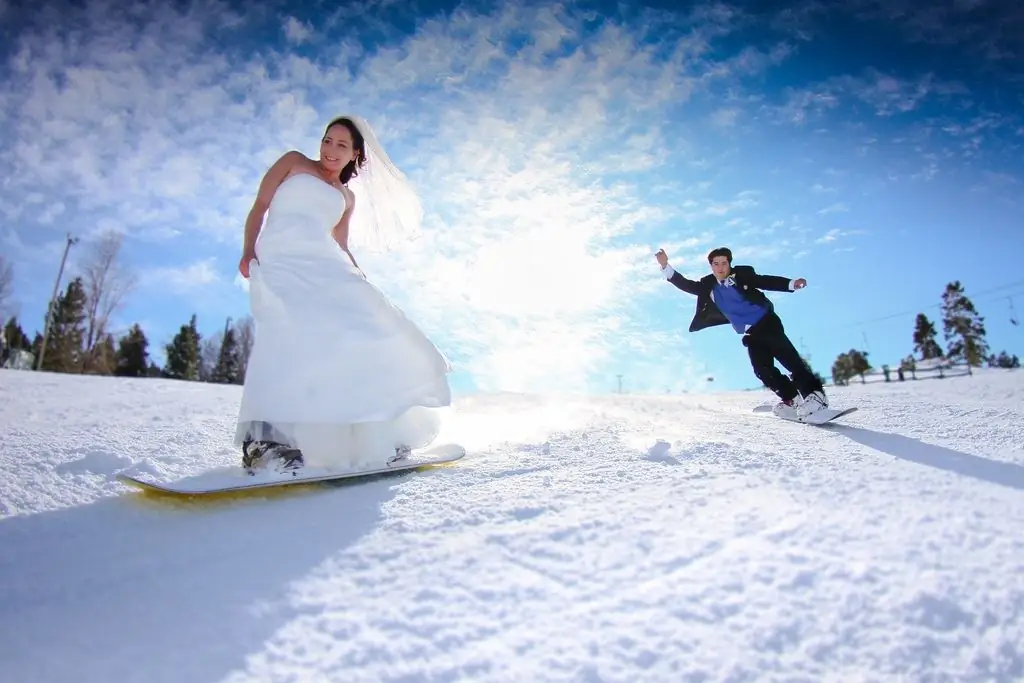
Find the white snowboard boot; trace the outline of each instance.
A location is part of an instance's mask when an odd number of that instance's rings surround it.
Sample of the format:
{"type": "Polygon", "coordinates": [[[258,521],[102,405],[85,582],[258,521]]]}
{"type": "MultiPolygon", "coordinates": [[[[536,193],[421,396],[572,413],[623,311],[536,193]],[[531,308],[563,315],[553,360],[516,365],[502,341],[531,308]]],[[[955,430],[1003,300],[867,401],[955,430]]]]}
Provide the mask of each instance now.
{"type": "Polygon", "coordinates": [[[797,403],[799,397],[786,401],[781,401],[773,407],[772,411],[774,415],[786,419],[795,420],[798,416],[798,407],[797,403]]]}
{"type": "Polygon", "coordinates": [[[271,467],[279,472],[293,471],[302,467],[304,463],[301,451],[272,441],[258,441],[246,440],[243,444],[243,467],[252,475],[256,469],[271,467]]]}
{"type": "Polygon", "coordinates": [[[805,397],[797,409],[797,415],[799,419],[804,419],[823,409],[828,408],[828,402],[826,397],[823,392],[815,391],[805,397]]]}
{"type": "Polygon", "coordinates": [[[395,455],[388,458],[386,463],[388,466],[407,459],[413,450],[408,446],[402,445],[395,448],[395,455]]]}

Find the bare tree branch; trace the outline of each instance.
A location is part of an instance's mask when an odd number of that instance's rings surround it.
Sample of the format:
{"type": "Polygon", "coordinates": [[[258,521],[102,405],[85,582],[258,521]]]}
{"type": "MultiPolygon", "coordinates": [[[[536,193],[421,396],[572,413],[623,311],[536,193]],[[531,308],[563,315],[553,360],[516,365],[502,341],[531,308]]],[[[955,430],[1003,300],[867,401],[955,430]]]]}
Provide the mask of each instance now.
{"type": "Polygon", "coordinates": [[[250,314],[235,322],[234,326],[239,350],[239,381],[244,380],[246,369],[253,345],[255,336],[254,321],[250,314]]]}
{"type": "Polygon", "coordinates": [[[203,338],[200,344],[200,360],[199,377],[200,381],[208,382],[212,379],[218,360],[223,337],[223,331],[219,331],[212,336],[203,338]]]}
{"type": "Polygon", "coordinates": [[[125,298],[134,288],[137,283],[137,277],[117,262],[123,242],[123,233],[107,231],[94,244],[82,267],[82,275],[86,298],[86,337],[84,341],[86,364],[87,367],[95,354],[97,344],[108,331],[108,326],[111,315],[121,307],[125,298]]]}

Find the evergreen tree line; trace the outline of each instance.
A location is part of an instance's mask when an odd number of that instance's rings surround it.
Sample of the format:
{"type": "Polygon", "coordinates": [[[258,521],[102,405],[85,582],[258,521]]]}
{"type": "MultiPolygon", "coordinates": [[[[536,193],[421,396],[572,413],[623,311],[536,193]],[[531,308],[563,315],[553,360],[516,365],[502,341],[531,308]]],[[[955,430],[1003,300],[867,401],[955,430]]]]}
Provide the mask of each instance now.
{"type": "MultiPolygon", "coordinates": [[[[33,354],[32,369],[66,373],[109,375],[125,377],[159,377],[234,384],[243,383],[254,336],[253,319],[247,316],[204,340],[198,329],[195,314],[164,347],[166,360],[161,368],[150,358],[150,342],[141,326],[136,322],[118,340],[109,329],[110,316],[120,308],[136,283],[135,276],[118,264],[122,237],[115,233],[108,233],[95,243],[80,272],[72,278],[44,316],[43,327],[49,322],[49,331],[43,348],[44,334],[38,330],[30,341],[16,316],[9,317],[3,325],[5,356],[16,350],[24,350],[33,354]]],[[[6,315],[11,296],[12,267],[0,256],[0,316],[6,315]]]]}
{"type": "MultiPolygon", "coordinates": [[[[165,347],[166,362],[159,368],[149,356],[149,341],[138,322],[116,341],[108,328],[109,319],[135,285],[135,277],[117,263],[123,237],[110,232],[96,241],[80,272],[69,283],[48,312],[50,327],[45,353],[42,348],[43,334],[38,331],[30,342],[15,315],[3,326],[6,348],[28,350],[34,355],[33,368],[56,372],[98,374],[132,377],[161,377],[222,383],[243,383],[254,336],[253,320],[247,316],[205,340],[198,330],[195,314],[165,347]]],[[[1020,368],[1019,358],[1004,351],[994,354],[989,351],[984,320],[958,280],[948,283],[940,299],[945,349],[938,343],[936,325],[922,312],[916,316],[912,338],[914,351],[900,362],[900,370],[916,371],[918,362],[963,363],[976,368],[987,362],[990,367],[1020,368]]],[[[852,349],[839,355],[832,366],[833,384],[842,385],[873,370],[867,351],[852,349]]],[[[13,267],[0,256],[0,316],[5,315],[10,304],[13,267]]]]}
{"type": "MultiPolygon", "coordinates": [[[[966,294],[961,281],[954,281],[947,284],[941,298],[941,310],[945,349],[938,343],[936,325],[922,312],[916,316],[912,338],[913,352],[900,361],[900,369],[906,371],[916,370],[918,362],[966,364],[971,367],[979,367],[986,363],[989,367],[1008,368],[1020,368],[1020,362],[1017,356],[1001,351],[998,355],[990,352],[983,318],[966,294]]],[[[871,372],[873,368],[869,360],[867,351],[852,349],[839,355],[832,367],[833,384],[847,385],[851,379],[871,372]]]]}
{"type": "Polygon", "coordinates": [[[158,377],[235,384],[243,383],[253,337],[253,322],[249,315],[204,340],[197,327],[197,318],[194,314],[164,348],[166,360],[162,368],[150,357],[150,342],[141,326],[136,322],[117,340],[107,331],[89,344],[86,308],[87,300],[80,277],[75,277],[58,297],[52,313],[46,351],[42,354],[43,333],[37,332],[30,341],[16,317],[9,318],[3,328],[8,347],[30,351],[34,355],[33,368],[54,372],[107,375],[126,377],[158,377]]]}

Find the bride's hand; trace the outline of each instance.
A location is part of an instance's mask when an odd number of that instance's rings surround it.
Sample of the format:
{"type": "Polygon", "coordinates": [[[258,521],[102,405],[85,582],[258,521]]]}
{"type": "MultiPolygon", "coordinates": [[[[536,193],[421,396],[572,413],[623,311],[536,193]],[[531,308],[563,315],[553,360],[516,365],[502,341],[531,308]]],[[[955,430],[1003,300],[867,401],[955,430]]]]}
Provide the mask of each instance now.
{"type": "Polygon", "coordinates": [[[351,252],[347,248],[343,248],[343,250],[348,256],[353,266],[359,274],[364,280],[367,280],[366,276],[356,261],[354,257],[351,252]]]}
{"type": "Polygon", "coordinates": [[[239,264],[238,269],[243,278],[248,279],[250,276],[250,262],[254,260],[259,263],[258,259],[254,251],[246,250],[241,257],[239,264]]]}

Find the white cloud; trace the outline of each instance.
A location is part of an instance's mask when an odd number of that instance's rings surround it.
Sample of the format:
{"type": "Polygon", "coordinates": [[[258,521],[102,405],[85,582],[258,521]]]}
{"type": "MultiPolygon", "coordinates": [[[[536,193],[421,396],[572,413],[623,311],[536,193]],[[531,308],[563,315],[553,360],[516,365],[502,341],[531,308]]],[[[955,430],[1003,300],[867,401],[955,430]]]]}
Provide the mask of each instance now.
{"type": "Polygon", "coordinates": [[[816,240],[816,242],[821,243],[826,243],[833,242],[837,240],[841,234],[841,231],[838,229],[832,229],[827,232],[821,237],[816,240]]]}
{"type": "Polygon", "coordinates": [[[183,295],[192,294],[197,294],[211,285],[221,283],[223,279],[215,265],[215,258],[207,257],[179,267],[161,267],[143,272],[140,284],[144,286],[164,291],[183,295]]]}
{"type": "MultiPolygon", "coordinates": [[[[653,335],[636,322],[636,298],[654,290],[658,280],[651,268],[653,245],[638,248],[629,235],[668,220],[674,211],[650,203],[640,177],[688,150],[688,142],[662,127],[670,110],[684,106],[695,93],[735,79],[734,70],[755,74],[784,55],[749,50],[733,61],[712,61],[709,38],[727,33],[731,15],[719,12],[693,16],[694,33],[679,32],[666,17],[629,25],[608,20],[594,28],[589,16],[560,8],[504,7],[491,16],[459,9],[449,17],[426,19],[413,36],[390,41],[366,53],[341,15],[328,20],[337,41],[317,60],[273,49],[246,55],[230,45],[277,10],[265,7],[244,16],[214,1],[182,13],[155,1],[135,9],[132,21],[109,5],[42,16],[17,44],[9,121],[17,139],[3,158],[14,172],[8,192],[63,198],[38,214],[51,224],[60,212],[74,212],[87,225],[121,224],[139,242],[178,247],[150,253],[155,263],[139,263],[148,289],[194,295],[226,282],[215,266],[236,256],[243,224],[261,175],[274,158],[293,147],[314,155],[321,125],[341,111],[356,111],[370,118],[387,148],[422,189],[429,217],[427,237],[383,259],[360,258],[376,279],[454,356],[464,359],[483,389],[584,388],[586,378],[612,363],[615,350],[642,339],[666,361],[684,368],[677,338],[651,347],[653,335]],[[186,243],[194,255],[192,262],[165,261],[186,243]]],[[[322,39],[302,17],[283,15],[280,32],[289,44],[315,45],[322,39]]],[[[722,205],[730,211],[750,204],[741,196],[722,205]]]]}
{"type": "Polygon", "coordinates": [[[988,183],[996,187],[1005,188],[1015,187],[1021,184],[1022,179],[1010,173],[995,171],[984,171],[982,175],[988,183]]]}
{"type": "MultiPolygon", "coordinates": [[[[683,16],[641,11],[639,20],[621,21],[561,6],[504,6],[489,15],[462,9],[420,20],[413,35],[399,35],[381,18],[400,5],[385,1],[338,8],[313,22],[297,6],[261,4],[239,12],[216,0],[181,9],[151,0],[126,14],[111,3],[40,11],[12,48],[11,77],[0,94],[0,117],[12,140],[0,155],[10,172],[0,190],[0,210],[11,228],[3,228],[22,256],[34,251],[47,269],[72,216],[75,231],[87,232],[117,225],[147,254],[138,264],[147,285],[196,297],[208,288],[245,288],[233,273],[246,216],[263,172],[282,153],[295,147],[315,157],[323,123],[341,112],[357,112],[370,119],[389,152],[421,189],[428,218],[424,238],[384,257],[356,254],[365,270],[485,389],[550,390],[607,386],[624,353],[655,359],[630,386],[657,386],[667,366],[685,383],[689,360],[680,325],[650,314],[667,290],[654,268],[653,251],[664,245],[679,262],[706,272],[705,254],[722,240],[751,260],[784,256],[789,244],[763,235],[784,225],[766,212],[770,193],[724,182],[723,148],[706,133],[752,120],[759,110],[801,122],[840,106],[840,81],[814,89],[793,89],[781,109],[765,103],[744,82],[789,59],[795,49],[785,40],[718,53],[716,39],[756,20],[721,3],[698,8],[683,16]],[[246,42],[269,29],[281,41],[252,52],[246,42]],[[364,32],[378,37],[372,46],[359,42],[364,32]]],[[[919,91],[876,78],[870,95],[892,106],[919,91]]]]}
{"type": "Polygon", "coordinates": [[[723,128],[729,128],[735,125],[740,115],[740,109],[736,107],[726,107],[715,110],[711,116],[711,123],[716,126],[723,128]]]}
{"type": "Polygon", "coordinates": [[[837,75],[807,86],[787,88],[785,102],[778,104],[766,103],[760,108],[778,121],[800,124],[819,119],[846,103],[860,102],[871,106],[876,117],[887,117],[914,112],[927,100],[950,101],[953,97],[962,98],[969,94],[969,90],[958,82],[944,81],[930,73],[911,79],[904,79],[870,68],[860,75],[837,75]]]}
{"type": "Polygon", "coordinates": [[[823,235],[815,240],[816,243],[821,244],[828,244],[833,243],[843,237],[866,234],[864,230],[846,230],[835,228],[829,230],[823,235]]]}
{"type": "Polygon", "coordinates": [[[848,212],[850,209],[846,203],[838,202],[823,208],[816,212],[820,215],[826,215],[834,213],[848,212]]]}
{"type": "Polygon", "coordinates": [[[312,26],[307,22],[302,21],[292,16],[288,16],[283,23],[283,33],[290,44],[300,44],[308,42],[314,33],[312,26]]]}

